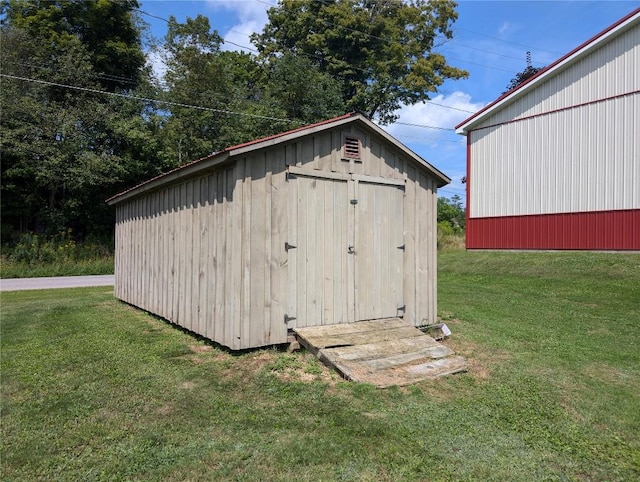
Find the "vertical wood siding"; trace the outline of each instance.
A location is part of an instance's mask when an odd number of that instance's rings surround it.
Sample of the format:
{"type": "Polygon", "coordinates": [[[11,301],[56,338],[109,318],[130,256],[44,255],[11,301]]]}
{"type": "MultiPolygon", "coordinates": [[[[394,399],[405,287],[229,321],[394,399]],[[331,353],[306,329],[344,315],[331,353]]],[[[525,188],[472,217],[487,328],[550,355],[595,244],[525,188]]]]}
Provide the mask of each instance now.
{"type": "Polygon", "coordinates": [[[259,151],[194,178],[167,185],[118,204],[116,222],[116,297],[235,350],[286,342],[288,327],[354,321],[356,308],[371,317],[384,316],[404,302],[404,315],[414,326],[436,321],[436,182],[418,166],[367,133],[350,127],[325,131],[291,142],[259,151]],[[362,231],[395,247],[396,260],[384,259],[378,240],[363,250],[377,266],[360,290],[361,298],[342,284],[353,285],[354,261],[345,248],[356,239],[350,239],[344,208],[354,209],[349,200],[354,198],[359,183],[364,206],[374,210],[369,218],[361,218],[362,231]],[[359,181],[348,182],[301,176],[295,182],[287,180],[286,166],[296,166],[312,173],[334,173],[338,176],[366,176],[359,181]],[[343,160],[342,144],[345,133],[359,138],[362,143],[362,159],[343,160]],[[404,182],[404,190],[375,180],[392,179],[404,182]],[[286,251],[285,243],[296,245],[306,238],[306,246],[286,251]],[[308,262],[313,251],[321,262],[308,262]],[[286,325],[285,316],[298,318],[286,325]]]}
{"type": "Polygon", "coordinates": [[[286,342],[282,289],[286,284],[286,261],[281,252],[285,242],[282,225],[286,220],[286,209],[279,194],[285,191],[284,162],[264,155],[247,167],[247,160],[241,160],[231,169],[226,169],[156,191],[118,206],[116,232],[117,241],[115,294],[118,298],[158,315],[187,329],[235,349],[286,342]],[[273,216],[281,223],[273,226],[273,216]]]}

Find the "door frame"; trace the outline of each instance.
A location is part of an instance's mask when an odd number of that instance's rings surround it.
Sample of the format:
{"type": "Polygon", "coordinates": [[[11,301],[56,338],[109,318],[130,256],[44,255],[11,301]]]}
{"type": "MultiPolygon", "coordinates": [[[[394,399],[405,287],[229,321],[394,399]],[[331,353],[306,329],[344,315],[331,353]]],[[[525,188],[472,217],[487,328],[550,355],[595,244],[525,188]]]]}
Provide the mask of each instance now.
{"type": "MultiPolygon", "coordinates": [[[[346,238],[349,244],[343,247],[346,253],[350,246],[354,246],[356,253],[346,256],[347,317],[346,322],[362,321],[357,319],[356,278],[358,276],[356,264],[357,248],[357,230],[356,221],[358,216],[356,212],[357,205],[350,202],[354,200],[358,200],[359,183],[374,184],[399,188],[403,191],[399,221],[404,225],[404,192],[406,192],[406,181],[402,179],[395,179],[370,176],[304,169],[298,166],[288,166],[286,175],[288,180],[295,181],[298,176],[308,178],[339,181],[347,183],[347,197],[345,201],[349,203],[347,218],[347,229],[346,238]]],[[[308,326],[306,322],[299,321],[298,290],[300,283],[298,277],[298,245],[303,240],[298,239],[298,207],[300,194],[298,182],[288,182],[289,195],[288,232],[288,241],[283,249],[287,249],[288,281],[287,311],[285,317],[285,322],[289,328],[308,326]]],[[[404,261],[402,258],[399,265],[401,279],[404,266],[404,261]]],[[[404,233],[402,229],[401,238],[404,243],[404,233]]],[[[400,282],[399,286],[402,291],[404,283],[400,282]]],[[[396,311],[395,316],[404,316],[396,311]]]]}

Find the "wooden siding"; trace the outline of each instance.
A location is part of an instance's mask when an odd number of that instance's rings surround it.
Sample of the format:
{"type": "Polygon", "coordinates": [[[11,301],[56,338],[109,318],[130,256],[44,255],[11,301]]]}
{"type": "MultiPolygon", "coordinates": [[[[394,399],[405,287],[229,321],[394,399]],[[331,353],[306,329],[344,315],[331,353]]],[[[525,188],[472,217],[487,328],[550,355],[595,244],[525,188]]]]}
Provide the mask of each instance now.
{"type": "Polygon", "coordinates": [[[117,241],[115,296],[160,316],[187,329],[235,349],[279,343],[286,339],[286,333],[283,288],[286,284],[286,257],[283,249],[286,237],[282,227],[286,220],[287,210],[281,196],[273,193],[285,192],[285,177],[283,160],[263,154],[260,159],[241,160],[231,168],[225,169],[150,193],[118,206],[116,231],[117,241]]]}
{"type": "MultiPolygon", "coordinates": [[[[436,321],[436,199],[437,181],[429,172],[394,147],[369,133],[347,125],[260,150],[189,178],[169,183],[118,203],[116,226],[116,297],[235,350],[286,342],[288,328],[355,320],[356,308],[371,317],[403,314],[396,310],[404,299],[404,317],[416,326],[436,321]],[[363,205],[375,210],[371,219],[360,218],[363,231],[386,239],[387,246],[397,244],[393,253],[398,260],[386,259],[368,271],[361,267],[363,278],[370,274],[368,289],[343,289],[342,282],[355,287],[354,280],[344,273],[355,273],[354,257],[347,254],[350,232],[345,224],[343,208],[354,209],[349,201],[355,198],[357,184],[362,188],[363,205]],[[342,154],[343,135],[355,136],[362,142],[361,159],[345,159],[342,154]],[[284,244],[299,245],[302,234],[308,239],[307,246],[286,250],[284,244]],[[292,170],[309,174],[287,177],[289,165],[292,170]],[[316,253],[315,261],[309,262],[308,253],[316,253]],[[380,303],[369,303],[380,296],[380,303]],[[296,319],[285,323],[287,316],[296,319]]],[[[371,243],[368,257],[383,257],[379,244],[371,243]]]]}

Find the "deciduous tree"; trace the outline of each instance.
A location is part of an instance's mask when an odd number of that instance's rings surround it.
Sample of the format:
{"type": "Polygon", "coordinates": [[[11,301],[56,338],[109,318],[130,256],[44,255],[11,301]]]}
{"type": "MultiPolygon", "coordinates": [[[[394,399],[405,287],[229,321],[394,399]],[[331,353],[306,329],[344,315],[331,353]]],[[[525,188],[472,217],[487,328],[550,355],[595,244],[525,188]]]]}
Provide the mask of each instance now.
{"type": "Polygon", "coordinates": [[[362,111],[371,117],[376,116],[383,122],[393,121],[397,117],[395,113],[403,104],[410,105],[428,99],[446,79],[459,79],[467,76],[468,72],[449,65],[443,55],[435,51],[440,43],[452,38],[451,26],[457,17],[455,2],[448,0],[437,1],[413,0],[405,2],[398,0],[281,0],[279,4],[268,11],[269,21],[262,33],[253,37],[253,42],[265,58],[281,56],[288,52],[305,57],[322,71],[327,73],[340,82],[343,101],[348,109],[362,111]]]}

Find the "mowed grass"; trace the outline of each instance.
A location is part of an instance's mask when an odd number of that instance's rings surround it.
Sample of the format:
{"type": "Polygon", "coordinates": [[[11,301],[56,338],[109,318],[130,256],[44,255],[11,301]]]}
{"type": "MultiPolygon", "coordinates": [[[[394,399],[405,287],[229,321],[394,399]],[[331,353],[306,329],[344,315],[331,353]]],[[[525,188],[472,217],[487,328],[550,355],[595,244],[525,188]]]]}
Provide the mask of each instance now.
{"type": "Polygon", "coordinates": [[[111,292],[103,288],[2,293],[1,344],[2,386],[0,458],[2,480],[506,480],[639,480],[640,468],[640,255],[576,253],[502,253],[446,251],[439,253],[439,310],[454,335],[445,343],[470,360],[470,372],[408,387],[383,390],[343,381],[305,352],[290,354],[272,348],[234,354],[113,299],[111,292]]]}

